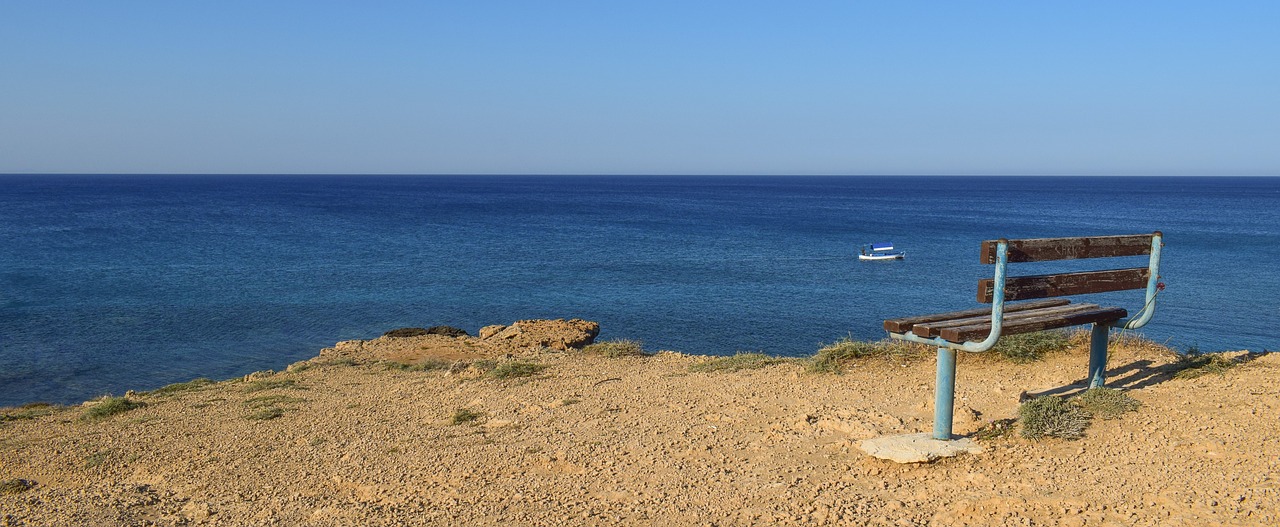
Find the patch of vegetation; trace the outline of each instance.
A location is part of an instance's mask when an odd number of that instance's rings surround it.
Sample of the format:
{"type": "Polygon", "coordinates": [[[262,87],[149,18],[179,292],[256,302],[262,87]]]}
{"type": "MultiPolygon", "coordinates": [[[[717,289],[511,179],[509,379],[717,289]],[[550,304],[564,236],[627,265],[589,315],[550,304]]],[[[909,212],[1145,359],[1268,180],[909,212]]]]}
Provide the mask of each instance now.
{"type": "Polygon", "coordinates": [[[500,363],[485,374],[496,379],[506,379],[532,376],[547,368],[547,365],[528,362],[516,361],[500,363]]]}
{"type": "Polygon", "coordinates": [[[58,411],[60,407],[49,403],[39,402],[34,403],[30,403],[14,408],[7,408],[0,412],[0,422],[35,419],[43,416],[52,414],[58,411]]]}
{"type": "Polygon", "coordinates": [[[36,483],[33,481],[22,479],[10,479],[8,480],[0,481],[0,495],[12,495],[27,491],[35,487],[36,483]]]}
{"type": "Polygon", "coordinates": [[[999,356],[1019,364],[1042,360],[1047,354],[1068,349],[1071,345],[1071,338],[1067,332],[1059,330],[1047,331],[1001,336],[997,344],[991,351],[999,356]]]}
{"type": "Polygon", "coordinates": [[[562,400],[561,404],[564,406],[581,403],[581,399],[575,398],[568,398],[563,400],[562,400]]]}
{"type": "Polygon", "coordinates": [[[689,372],[730,372],[753,369],[758,369],[783,362],[787,360],[756,352],[748,353],[740,352],[732,356],[715,358],[702,362],[689,365],[689,372]]]}
{"type": "Polygon", "coordinates": [[[1095,417],[1106,419],[1113,419],[1127,412],[1136,411],[1142,404],[1119,390],[1102,387],[1088,389],[1073,398],[1072,402],[1095,417]]]}
{"type": "Polygon", "coordinates": [[[354,366],[360,363],[354,359],[350,358],[340,358],[327,361],[321,364],[325,366],[354,366]]]}
{"type": "Polygon", "coordinates": [[[473,423],[482,417],[485,414],[466,408],[458,408],[451,418],[450,423],[452,425],[456,425],[473,423]]]}
{"type": "Polygon", "coordinates": [[[246,415],[246,419],[253,420],[269,420],[284,416],[284,409],[272,406],[274,407],[263,408],[250,413],[251,414],[246,415]]]}
{"type": "Polygon", "coordinates": [[[82,414],[81,419],[88,420],[94,420],[101,419],[145,406],[144,402],[132,400],[126,397],[105,397],[98,403],[90,407],[82,414]]]}
{"type": "Polygon", "coordinates": [[[288,373],[300,373],[308,370],[315,366],[315,364],[309,361],[300,361],[291,364],[287,366],[286,371],[288,373]]]}
{"type": "Polygon", "coordinates": [[[288,395],[277,394],[275,395],[268,395],[251,398],[246,400],[243,404],[248,408],[260,408],[272,406],[293,404],[305,402],[305,399],[287,396],[288,395]]]}
{"type": "Polygon", "coordinates": [[[113,449],[106,449],[87,456],[84,459],[86,469],[87,468],[94,468],[105,464],[115,453],[113,449]]]}
{"type": "Polygon", "coordinates": [[[1000,419],[989,422],[974,433],[973,437],[981,441],[985,441],[997,439],[1006,436],[1014,430],[1014,424],[1018,421],[1015,419],[1000,419]]]}
{"type": "Polygon", "coordinates": [[[246,419],[253,420],[270,420],[283,416],[286,410],[290,410],[295,409],[292,407],[286,408],[287,406],[294,405],[298,403],[305,402],[305,399],[279,394],[272,394],[255,397],[245,400],[243,404],[248,409],[254,410],[246,415],[246,419]]]}
{"type": "Polygon", "coordinates": [[[583,348],[583,352],[600,354],[606,357],[612,358],[638,356],[648,356],[643,350],[642,342],[638,340],[619,339],[617,340],[607,340],[591,344],[583,348]]]}
{"type": "Polygon", "coordinates": [[[1226,357],[1218,353],[1209,353],[1201,352],[1197,347],[1193,346],[1184,354],[1179,355],[1178,361],[1171,366],[1175,372],[1174,377],[1184,379],[1190,379],[1213,373],[1223,375],[1230,369],[1240,364],[1238,361],[1226,357]]]}
{"type": "Polygon", "coordinates": [[[158,395],[156,396],[168,395],[196,389],[214,384],[217,382],[206,378],[198,378],[186,382],[170,384],[149,392],[143,392],[147,395],[158,395]]]}
{"type": "Polygon", "coordinates": [[[385,361],[381,364],[387,369],[394,370],[416,372],[425,371],[444,370],[450,368],[451,363],[447,361],[436,359],[427,359],[422,362],[417,364],[410,364],[393,361],[385,361]]]}
{"type": "Polygon", "coordinates": [[[931,349],[925,345],[895,340],[884,340],[872,342],[855,340],[849,335],[835,342],[822,346],[808,363],[806,370],[812,373],[841,373],[852,361],[873,358],[889,358],[901,360],[914,360],[928,355],[931,349]]]}
{"type": "Polygon", "coordinates": [[[246,383],[242,391],[245,393],[250,393],[272,389],[283,388],[295,388],[296,381],[292,379],[260,379],[246,383]]]}
{"type": "Polygon", "coordinates": [[[1022,424],[1021,433],[1022,437],[1030,439],[1040,439],[1047,436],[1072,440],[1081,438],[1090,421],[1089,413],[1059,397],[1053,396],[1045,396],[1032,399],[1019,407],[1019,420],[1022,424]]]}

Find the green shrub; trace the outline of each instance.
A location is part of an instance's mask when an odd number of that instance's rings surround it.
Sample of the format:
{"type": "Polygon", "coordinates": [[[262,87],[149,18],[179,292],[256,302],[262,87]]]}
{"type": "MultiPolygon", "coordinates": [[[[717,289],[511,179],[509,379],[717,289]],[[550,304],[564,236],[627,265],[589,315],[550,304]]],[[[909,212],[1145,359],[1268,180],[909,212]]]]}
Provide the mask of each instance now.
{"type": "Polygon", "coordinates": [[[757,369],[786,361],[784,359],[776,358],[760,353],[746,353],[740,352],[732,356],[715,358],[702,362],[693,364],[688,367],[691,372],[728,372],[752,369],[757,369]]]}
{"type": "Polygon", "coordinates": [[[547,365],[518,361],[512,361],[499,364],[487,372],[487,375],[496,379],[505,379],[530,376],[534,375],[548,367],[547,365]]]}
{"type": "Polygon", "coordinates": [[[1030,439],[1038,439],[1048,436],[1074,440],[1081,438],[1090,421],[1090,415],[1078,407],[1059,397],[1053,396],[1046,396],[1033,399],[1021,405],[1019,409],[1019,419],[1022,425],[1021,436],[1030,439]]]}
{"type": "Polygon", "coordinates": [[[483,417],[483,413],[464,408],[458,408],[451,418],[450,423],[452,425],[456,425],[472,423],[483,417]]]}
{"type": "Polygon", "coordinates": [[[599,342],[586,346],[583,350],[584,352],[600,354],[611,358],[637,356],[646,356],[643,350],[641,341],[635,340],[619,339],[621,340],[608,340],[599,342]]]}
{"type": "Polygon", "coordinates": [[[1042,360],[1046,354],[1067,349],[1071,342],[1069,334],[1059,330],[1047,331],[1001,336],[996,346],[990,350],[999,356],[1016,363],[1027,363],[1042,360]]]}
{"type": "Polygon", "coordinates": [[[125,397],[105,397],[98,403],[88,408],[82,416],[82,419],[91,420],[101,419],[138,408],[145,406],[145,403],[138,401],[134,401],[125,397]]]}
{"type": "Polygon", "coordinates": [[[1102,387],[1088,389],[1071,400],[1078,406],[1088,412],[1093,416],[1105,419],[1113,419],[1127,412],[1136,411],[1142,404],[1119,390],[1102,387]]]}

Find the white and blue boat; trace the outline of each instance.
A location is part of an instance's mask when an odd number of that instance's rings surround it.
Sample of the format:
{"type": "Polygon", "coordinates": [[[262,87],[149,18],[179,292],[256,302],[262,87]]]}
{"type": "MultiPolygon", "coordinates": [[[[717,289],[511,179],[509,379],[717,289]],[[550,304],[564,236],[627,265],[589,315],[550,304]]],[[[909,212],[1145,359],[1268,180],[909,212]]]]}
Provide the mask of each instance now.
{"type": "Polygon", "coordinates": [[[895,250],[893,243],[870,243],[862,246],[860,254],[858,256],[859,260],[896,260],[905,258],[905,250],[895,250]]]}

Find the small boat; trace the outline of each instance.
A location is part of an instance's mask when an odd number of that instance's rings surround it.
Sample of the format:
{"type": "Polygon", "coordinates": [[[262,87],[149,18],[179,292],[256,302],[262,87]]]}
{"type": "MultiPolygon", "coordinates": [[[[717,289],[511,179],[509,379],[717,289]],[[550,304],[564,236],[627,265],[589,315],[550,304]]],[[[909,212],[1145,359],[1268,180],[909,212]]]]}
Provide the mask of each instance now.
{"type": "Polygon", "coordinates": [[[905,255],[905,250],[901,251],[895,250],[892,243],[873,243],[863,245],[858,256],[859,260],[893,260],[904,259],[905,255]]]}

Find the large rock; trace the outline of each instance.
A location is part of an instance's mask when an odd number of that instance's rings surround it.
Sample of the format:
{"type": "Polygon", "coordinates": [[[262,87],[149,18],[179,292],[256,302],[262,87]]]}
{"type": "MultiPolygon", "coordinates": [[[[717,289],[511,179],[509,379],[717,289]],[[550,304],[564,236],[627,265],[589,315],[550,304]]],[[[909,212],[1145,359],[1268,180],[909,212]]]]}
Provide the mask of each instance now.
{"type": "Polygon", "coordinates": [[[383,334],[383,337],[396,338],[403,338],[430,335],[441,335],[451,337],[455,337],[470,336],[466,331],[455,327],[443,325],[426,328],[411,327],[394,329],[383,334]]]}
{"type": "Polygon", "coordinates": [[[558,320],[522,320],[508,326],[498,325],[484,326],[479,332],[479,337],[470,336],[463,330],[447,326],[437,326],[429,328],[403,328],[389,332],[378,339],[343,341],[321,351],[321,360],[390,361],[407,364],[419,364],[429,361],[470,361],[507,355],[536,353],[547,349],[564,350],[583,347],[592,343],[599,332],[599,323],[577,319],[558,320]]]}
{"type": "Polygon", "coordinates": [[[592,343],[599,333],[599,323],[577,319],[556,319],[554,320],[522,320],[500,329],[491,326],[481,329],[482,339],[487,343],[493,343],[518,348],[537,348],[542,347],[560,350],[583,347],[592,343]]]}

